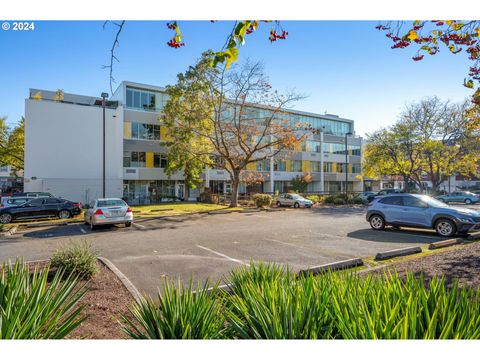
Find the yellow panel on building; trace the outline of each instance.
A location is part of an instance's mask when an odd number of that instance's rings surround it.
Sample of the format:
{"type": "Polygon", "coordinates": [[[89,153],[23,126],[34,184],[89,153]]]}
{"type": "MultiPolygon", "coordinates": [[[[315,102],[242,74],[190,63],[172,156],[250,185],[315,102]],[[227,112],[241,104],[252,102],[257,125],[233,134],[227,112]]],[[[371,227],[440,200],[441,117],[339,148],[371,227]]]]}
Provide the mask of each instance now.
{"type": "Polygon", "coordinates": [[[131,139],[131,122],[124,122],[124,138],[127,139],[131,139]]]}
{"type": "Polygon", "coordinates": [[[290,172],[290,160],[285,160],[286,168],[286,172],[290,172]]]}
{"type": "Polygon", "coordinates": [[[252,163],[248,163],[246,167],[247,170],[252,171],[256,170],[256,163],[254,162],[252,163]]]}
{"type": "Polygon", "coordinates": [[[154,166],[154,159],[153,152],[147,152],[146,155],[146,167],[149,168],[153,168],[154,166]]]}
{"type": "Polygon", "coordinates": [[[337,171],[337,164],[336,163],[332,163],[332,173],[336,173],[337,171]]]}
{"type": "Polygon", "coordinates": [[[304,160],[302,160],[302,172],[310,172],[310,161],[304,160]]]}

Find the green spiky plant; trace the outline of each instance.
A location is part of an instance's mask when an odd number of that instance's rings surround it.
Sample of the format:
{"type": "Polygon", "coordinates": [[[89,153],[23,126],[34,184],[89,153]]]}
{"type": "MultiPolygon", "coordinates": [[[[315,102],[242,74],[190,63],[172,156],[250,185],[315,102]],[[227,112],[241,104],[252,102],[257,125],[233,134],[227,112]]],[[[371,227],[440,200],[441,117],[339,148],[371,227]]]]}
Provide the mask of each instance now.
{"type": "Polygon", "coordinates": [[[63,271],[58,271],[49,281],[49,268],[35,269],[32,273],[27,265],[18,259],[14,264],[3,264],[0,268],[0,339],[62,339],[71,333],[85,318],[79,315],[84,307],[77,305],[85,293],[85,286],[78,286],[77,277],[71,276],[64,278],[63,271]]]}
{"type": "Polygon", "coordinates": [[[194,292],[193,280],[187,285],[182,285],[179,280],[177,284],[171,281],[164,280],[162,284],[162,295],[159,291],[157,302],[148,296],[139,304],[134,304],[131,309],[134,321],[127,316],[123,315],[124,326],[123,331],[132,338],[137,339],[216,339],[223,338],[224,328],[224,318],[221,311],[223,304],[223,296],[217,293],[217,284],[210,292],[208,281],[194,292]]]}

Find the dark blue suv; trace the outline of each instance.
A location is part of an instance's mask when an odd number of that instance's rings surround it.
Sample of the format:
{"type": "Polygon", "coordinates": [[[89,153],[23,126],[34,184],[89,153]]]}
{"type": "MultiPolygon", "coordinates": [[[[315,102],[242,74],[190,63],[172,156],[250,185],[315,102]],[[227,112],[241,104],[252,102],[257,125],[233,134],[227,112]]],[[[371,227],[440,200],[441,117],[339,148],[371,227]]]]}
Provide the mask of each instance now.
{"type": "Polygon", "coordinates": [[[382,230],[388,225],[396,227],[405,226],[403,227],[426,228],[434,229],[439,235],[447,237],[455,235],[457,233],[464,234],[471,232],[480,230],[480,213],[472,209],[451,207],[442,202],[425,195],[407,194],[392,194],[376,198],[369,204],[366,219],[374,230],[382,230]]]}

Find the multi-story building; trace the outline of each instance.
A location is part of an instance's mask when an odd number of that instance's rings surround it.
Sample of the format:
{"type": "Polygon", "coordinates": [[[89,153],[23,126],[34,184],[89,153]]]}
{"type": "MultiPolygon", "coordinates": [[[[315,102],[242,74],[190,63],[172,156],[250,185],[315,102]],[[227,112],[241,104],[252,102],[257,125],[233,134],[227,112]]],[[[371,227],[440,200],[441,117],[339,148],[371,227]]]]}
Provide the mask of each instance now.
{"type": "Polygon", "coordinates": [[[15,192],[19,192],[23,191],[23,171],[19,170],[15,170],[11,165],[0,165],[0,195],[4,194],[9,195],[15,192]]]}
{"type": "MultiPolygon", "coordinates": [[[[45,191],[74,200],[85,202],[102,195],[103,179],[103,119],[102,98],[64,93],[63,101],[54,101],[55,92],[30,88],[30,95],[25,104],[25,191],[45,191]]],[[[168,139],[166,129],[158,120],[167,99],[164,89],[160,87],[123,81],[106,104],[105,115],[106,122],[105,149],[105,178],[106,196],[125,197],[132,203],[158,201],[162,194],[183,198],[186,190],[181,172],[168,176],[164,172],[167,162],[165,143],[168,139]]],[[[309,172],[313,178],[308,187],[309,192],[343,192],[346,186],[349,191],[363,191],[363,183],[358,177],[361,171],[361,138],[354,136],[354,121],[327,114],[323,115],[285,109],[292,122],[308,123],[320,133],[311,137],[285,159],[271,159],[250,165],[247,170],[262,172],[266,181],[251,188],[243,184],[240,188],[241,193],[253,191],[271,192],[288,190],[291,179],[309,172]]],[[[217,193],[228,193],[231,189],[231,183],[227,172],[219,169],[207,169],[203,175],[205,186],[217,193]]],[[[196,198],[201,190],[190,191],[190,198],[196,198]]]]}

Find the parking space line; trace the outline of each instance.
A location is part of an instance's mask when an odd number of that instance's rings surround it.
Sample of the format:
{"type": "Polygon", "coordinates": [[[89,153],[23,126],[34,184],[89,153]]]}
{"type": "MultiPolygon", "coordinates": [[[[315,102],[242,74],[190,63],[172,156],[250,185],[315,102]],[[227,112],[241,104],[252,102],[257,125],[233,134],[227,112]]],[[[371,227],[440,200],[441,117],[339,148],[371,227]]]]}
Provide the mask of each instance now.
{"type": "Polygon", "coordinates": [[[78,225],[78,226],[80,230],[83,234],[86,234],[86,230],[80,225],[78,225]]]}
{"type": "Polygon", "coordinates": [[[143,229],[147,228],[145,226],[134,222],[135,223],[132,223],[133,226],[139,228],[139,229],[143,229]]]}
{"type": "Polygon", "coordinates": [[[237,259],[233,258],[230,257],[226,255],[213,250],[206,247],[200,245],[196,245],[197,247],[215,254],[219,256],[227,259],[233,262],[239,263],[243,265],[250,266],[249,264],[237,259]]]}

